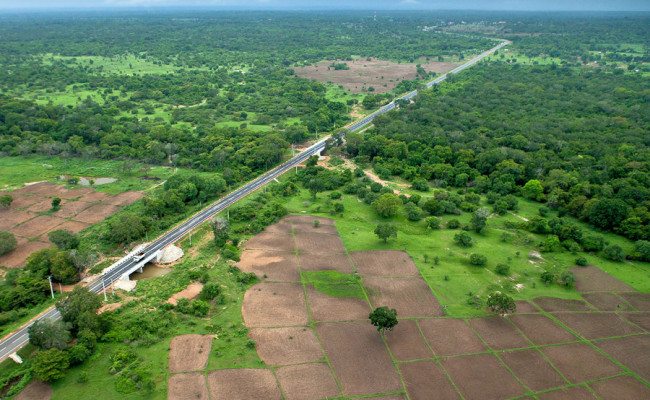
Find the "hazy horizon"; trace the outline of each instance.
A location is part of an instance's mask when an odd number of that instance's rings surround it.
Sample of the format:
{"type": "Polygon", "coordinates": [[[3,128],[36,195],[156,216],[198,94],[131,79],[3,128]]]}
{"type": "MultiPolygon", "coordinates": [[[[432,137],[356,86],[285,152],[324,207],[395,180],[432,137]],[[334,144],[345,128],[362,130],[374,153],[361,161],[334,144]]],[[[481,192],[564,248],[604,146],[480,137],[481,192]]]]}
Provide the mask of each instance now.
{"type": "Polygon", "coordinates": [[[528,0],[524,1],[508,0],[461,0],[452,2],[436,0],[399,0],[395,1],[383,0],[362,0],[353,2],[341,0],[312,0],[308,1],[292,0],[121,0],[55,0],[51,1],[35,0],[24,0],[18,3],[13,0],[0,0],[0,10],[97,9],[149,9],[182,8],[190,9],[209,8],[220,10],[337,10],[353,9],[374,10],[481,10],[504,11],[650,11],[650,2],[643,0],[581,0],[569,2],[565,0],[528,0]]]}

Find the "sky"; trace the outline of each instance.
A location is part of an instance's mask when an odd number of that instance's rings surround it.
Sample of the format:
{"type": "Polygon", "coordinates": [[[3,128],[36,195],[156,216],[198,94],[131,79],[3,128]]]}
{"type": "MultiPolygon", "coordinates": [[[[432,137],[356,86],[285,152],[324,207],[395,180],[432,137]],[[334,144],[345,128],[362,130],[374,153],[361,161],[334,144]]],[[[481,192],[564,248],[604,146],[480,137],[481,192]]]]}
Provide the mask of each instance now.
{"type": "Polygon", "coordinates": [[[206,7],[224,9],[270,9],[287,10],[310,9],[358,9],[371,10],[394,9],[439,9],[443,10],[458,9],[487,10],[506,10],[529,11],[545,10],[562,11],[650,11],[650,0],[19,0],[0,0],[0,9],[40,9],[63,8],[133,8],[182,7],[186,8],[206,7]]]}

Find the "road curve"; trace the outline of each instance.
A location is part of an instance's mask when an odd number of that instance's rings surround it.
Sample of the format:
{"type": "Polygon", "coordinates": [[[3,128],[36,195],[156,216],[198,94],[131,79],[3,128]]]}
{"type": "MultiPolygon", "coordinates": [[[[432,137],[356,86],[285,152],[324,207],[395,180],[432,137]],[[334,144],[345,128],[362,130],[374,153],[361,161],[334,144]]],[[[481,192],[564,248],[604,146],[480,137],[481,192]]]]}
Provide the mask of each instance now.
{"type": "MultiPolygon", "coordinates": [[[[152,242],[143,249],[145,257],[152,254],[177,241],[197,227],[242,198],[265,185],[271,181],[324,149],[327,137],[323,138],[296,156],[225,196],[178,225],[152,242]]],[[[0,362],[29,342],[28,327],[37,320],[45,318],[61,319],[61,314],[53,307],[44,312],[40,316],[3,339],[0,343],[0,362]]],[[[137,264],[130,254],[103,271],[103,276],[86,287],[91,291],[99,294],[104,288],[109,286],[137,264]]],[[[396,102],[400,100],[409,100],[416,96],[419,91],[415,90],[391,102],[380,109],[347,127],[348,131],[354,131],[370,123],[377,116],[392,110],[397,107],[396,102]]],[[[449,74],[455,74],[469,67],[510,43],[504,39],[500,44],[476,57],[464,64],[426,84],[427,89],[444,81],[449,74]]]]}

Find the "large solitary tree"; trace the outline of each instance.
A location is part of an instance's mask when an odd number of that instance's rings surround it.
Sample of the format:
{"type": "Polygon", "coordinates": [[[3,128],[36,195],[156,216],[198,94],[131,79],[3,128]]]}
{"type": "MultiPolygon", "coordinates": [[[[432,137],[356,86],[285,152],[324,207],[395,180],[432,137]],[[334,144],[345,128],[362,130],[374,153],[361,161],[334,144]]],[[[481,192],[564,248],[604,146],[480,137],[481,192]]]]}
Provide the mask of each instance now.
{"type": "Polygon", "coordinates": [[[4,255],[4,254],[8,253],[16,248],[17,244],[15,237],[12,233],[5,231],[0,231],[0,255],[4,255]]]}
{"type": "Polygon", "coordinates": [[[487,305],[492,311],[501,314],[502,316],[508,313],[513,313],[516,309],[516,304],[514,300],[509,296],[503,293],[497,291],[493,293],[488,296],[487,305]]]}
{"type": "Polygon", "coordinates": [[[388,238],[393,237],[397,237],[397,230],[396,226],[386,223],[381,223],[375,228],[374,233],[381,239],[386,243],[388,238]]]}
{"type": "Polygon", "coordinates": [[[61,320],[45,319],[41,319],[30,326],[28,330],[30,343],[42,350],[47,350],[54,348],[61,350],[64,350],[71,338],[68,325],[61,320]]]}
{"type": "Polygon", "coordinates": [[[390,331],[398,324],[397,315],[397,311],[394,309],[390,309],[386,306],[382,306],[377,308],[369,314],[369,318],[373,326],[376,326],[378,331],[379,331],[383,337],[386,331],[390,331]]]}

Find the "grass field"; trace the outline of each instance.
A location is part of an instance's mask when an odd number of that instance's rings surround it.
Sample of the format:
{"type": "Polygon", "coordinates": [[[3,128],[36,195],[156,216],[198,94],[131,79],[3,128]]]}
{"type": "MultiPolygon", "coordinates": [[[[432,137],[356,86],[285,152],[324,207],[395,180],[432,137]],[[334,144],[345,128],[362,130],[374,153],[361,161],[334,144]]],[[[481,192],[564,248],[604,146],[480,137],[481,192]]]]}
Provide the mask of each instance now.
{"type": "Polygon", "coordinates": [[[94,73],[108,75],[112,74],[121,75],[127,75],[162,74],[169,74],[184,68],[152,61],[152,60],[140,58],[133,54],[126,54],[112,57],[94,56],[85,56],[69,57],[50,54],[44,54],[43,63],[47,65],[51,65],[53,61],[72,61],[76,64],[91,68],[94,73]]]}

